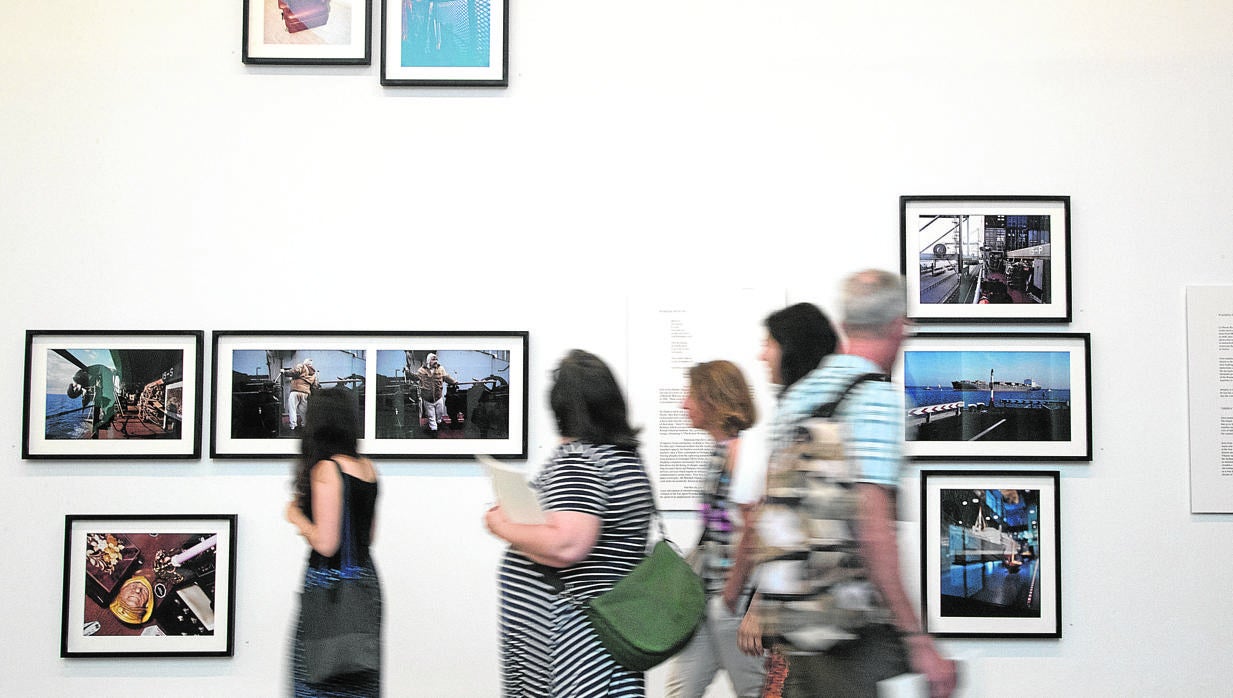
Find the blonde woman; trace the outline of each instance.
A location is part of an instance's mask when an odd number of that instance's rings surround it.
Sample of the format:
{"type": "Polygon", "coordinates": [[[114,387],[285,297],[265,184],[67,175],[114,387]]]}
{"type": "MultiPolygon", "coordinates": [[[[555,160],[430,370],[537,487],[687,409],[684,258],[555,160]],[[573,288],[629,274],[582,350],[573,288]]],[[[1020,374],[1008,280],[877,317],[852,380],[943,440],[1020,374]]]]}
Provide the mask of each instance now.
{"type": "Polygon", "coordinates": [[[738,366],[728,361],[710,361],[690,368],[688,392],[682,405],[693,427],[708,432],[714,443],[702,490],[700,509],[702,532],[694,557],[709,596],[707,614],[688,646],[675,658],[667,684],[669,698],[701,698],[721,668],[726,671],[738,697],[760,696],[764,677],[763,658],[743,654],[738,645],[738,630],[749,599],[749,557],[739,546],[745,522],[761,497],[764,484],[765,461],[756,457],[742,458],[744,442],[752,451],[757,444],[741,438],[757,419],[750,388],[738,366]]]}

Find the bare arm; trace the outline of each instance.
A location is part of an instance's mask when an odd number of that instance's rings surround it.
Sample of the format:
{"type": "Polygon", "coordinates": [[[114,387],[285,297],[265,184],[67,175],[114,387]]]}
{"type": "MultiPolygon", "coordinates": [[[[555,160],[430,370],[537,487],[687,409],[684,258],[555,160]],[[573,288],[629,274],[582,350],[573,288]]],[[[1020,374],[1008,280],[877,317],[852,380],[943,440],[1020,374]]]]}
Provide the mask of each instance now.
{"type": "Polygon", "coordinates": [[[490,532],[504,540],[536,562],[555,568],[565,567],[579,562],[588,556],[598,540],[601,527],[601,518],[580,512],[558,511],[545,512],[546,522],[542,524],[520,524],[509,521],[499,505],[486,512],[485,521],[490,532]]]}
{"type": "Polygon", "coordinates": [[[895,626],[906,634],[910,662],[913,669],[927,677],[933,697],[949,696],[956,686],[955,664],[939,654],[930,636],[923,633],[914,607],[902,586],[893,502],[889,490],[878,485],[863,483],[856,486],[861,496],[857,532],[860,547],[872,582],[881,594],[891,612],[895,626]]]}
{"type": "Polygon", "coordinates": [[[342,480],[337,468],[332,461],[319,461],[311,471],[311,483],[313,520],[309,520],[293,500],[286,508],[286,519],[297,527],[299,534],[303,536],[314,550],[320,554],[328,557],[336,554],[341,544],[342,480]]]}
{"type": "Polygon", "coordinates": [[[723,591],[723,602],[730,612],[736,612],[736,604],[753,568],[753,553],[757,545],[757,539],[755,526],[758,507],[753,504],[740,504],[740,509],[744,523],[734,554],[732,566],[727,577],[723,591]]]}

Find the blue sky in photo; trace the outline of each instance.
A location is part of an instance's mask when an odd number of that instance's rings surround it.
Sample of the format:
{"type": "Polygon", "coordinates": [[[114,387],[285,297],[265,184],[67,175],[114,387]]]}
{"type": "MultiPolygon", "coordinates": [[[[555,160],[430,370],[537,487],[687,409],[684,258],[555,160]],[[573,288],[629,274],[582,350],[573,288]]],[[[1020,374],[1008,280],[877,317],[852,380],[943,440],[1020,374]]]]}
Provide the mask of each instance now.
{"type": "MultiPolygon", "coordinates": [[[[52,393],[63,392],[79,369],[76,365],[49,349],[46,373],[46,393],[52,393]]],[[[72,349],[67,351],[87,366],[100,365],[115,370],[111,349],[72,349]]]]}
{"type": "MultiPolygon", "coordinates": [[[[509,380],[509,364],[505,361],[496,361],[486,352],[470,350],[442,350],[437,352],[439,362],[451,376],[460,381],[467,381],[486,378],[494,373],[509,380]]],[[[405,366],[405,357],[404,350],[377,350],[376,355],[377,374],[389,377],[401,377],[401,371],[405,366]]]]}
{"type": "Polygon", "coordinates": [[[1070,389],[1071,372],[1069,352],[1039,351],[904,351],[904,382],[905,386],[940,385],[949,387],[953,380],[988,380],[990,370],[994,370],[994,381],[1023,381],[1028,379],[1048,389],[1070,389]]]}

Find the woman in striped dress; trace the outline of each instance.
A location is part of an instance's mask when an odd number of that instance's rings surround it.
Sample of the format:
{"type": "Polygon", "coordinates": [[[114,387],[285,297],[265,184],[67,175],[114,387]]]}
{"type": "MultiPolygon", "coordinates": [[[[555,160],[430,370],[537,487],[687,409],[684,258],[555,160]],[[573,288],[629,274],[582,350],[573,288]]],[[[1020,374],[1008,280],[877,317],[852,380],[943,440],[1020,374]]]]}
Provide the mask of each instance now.
{"type": "Polygon", "coordinates": [[[510,544],[499,573],[501,670],[504,696],[536,698],[645,697],[644,674],[621,667],[603,647],[580,609],[558,591],[560,583],[579,601],[607,592],[645,556],[648,529],[654,506],[650,484],[637,451],[636,431],[628,425],[626,403],[611,371],[597,356],[573,349],[558,366],[549,399],[562,440],[534,482],[546,520],[543,524],[512,523],[498,505],[486,513],[487,529],[510,544]]]}

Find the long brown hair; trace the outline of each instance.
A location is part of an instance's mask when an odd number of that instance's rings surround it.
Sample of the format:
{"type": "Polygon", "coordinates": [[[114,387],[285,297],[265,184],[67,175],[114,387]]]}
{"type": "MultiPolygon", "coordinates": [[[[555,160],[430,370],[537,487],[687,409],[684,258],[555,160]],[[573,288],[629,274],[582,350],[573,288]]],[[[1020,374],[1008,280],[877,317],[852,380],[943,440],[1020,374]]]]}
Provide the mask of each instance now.
{"type": "Polygon", "coordinates": [[[754,401],[748,384],[741,370],[732,362],[725,360],[716,360],[695,365],[689,371],[689,387],[691,394],[701,409],[707,429],[716,429],[731,437],[752,426],[757,416],[754,401]]]}
{"type": "Polygon", "coordinates": [[[298,502],[307,515],[310,511],[310,490],[309,481],[311,469],[317,462],[339,455],[358,457],[357,444],[360,432],[356,400],[351,391],[341,386],[317,391],[309,398],[305,419],[305,433],[301,443],[301,456],[297,461],[294,486],[298,502]]]}

